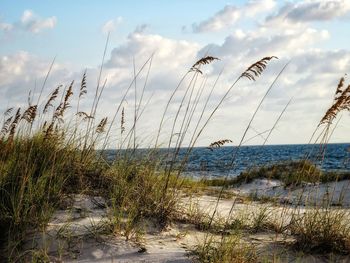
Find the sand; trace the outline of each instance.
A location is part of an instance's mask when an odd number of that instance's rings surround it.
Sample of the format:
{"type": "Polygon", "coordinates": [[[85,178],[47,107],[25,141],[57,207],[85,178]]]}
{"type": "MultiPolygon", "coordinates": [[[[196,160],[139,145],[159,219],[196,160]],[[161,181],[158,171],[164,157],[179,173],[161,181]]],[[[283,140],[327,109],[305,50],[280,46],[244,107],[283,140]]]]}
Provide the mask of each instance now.
{"type": "Polygon", "coordinates": [[[79,195],[75,195],[73,205],[69,209],[59,210],[54,213],[52,219],[43,233],[34,233],[27,239],[26,249],[33,248],[40,248],[45,250],[53,262],[161,262],[175,262],[180,263],[191,262],[189,258],[186,246],[178,239],[179,231],[169,228],[164,231],[160,231],[153,227],[148,227],[147,231],[142,237],[142,241],[131,240],[127,241],[124,237],[104,233],[104,227],[108,224],[107,211],[102,198],[79,195]]]}
{"type": "MultiPolygon", "coordinates": [[[[40,249],[49,255],[51,262],[173,262],[179,263],[193,262],[196,258],[190,253],[205,238],[206,233],[197,229],[193,222],[177,221],[162,231],[151,221],[144,221],[143,232],[138,238],[134,237],[128,240],[121,234],[116,235],[105,230],[108,225],[108,210],[103,198],[83,195],[75,195],[65,208],[56,211],[46,228],[41,232],[35,232],[28,236],[25,249],[40,249]]],[[[334,194],[331,199],[334,206],[341,199],[347,207],[350,203],[349,181],[319,185],[306,184],[301,187],[293,189],[284,189],[279,181],[268,180],[262,179],[229,190],[233,195],[229,198],[220,200],[214,220],[219,221],[228,217],[232,207],[233,218],[239,216],[248,221],[263,209],[268,209],[269,216],[274,217],[276,221],[283,219],[282,224],[288,224],[289,216],[296,208],[301,213],[313,208],[292,205],[300,195],[305,204],[310,198],[317,202],[321,202],[327,194],[327,190],[334,189],[334,194]],[[255,201],[246,201],[248,196],[252,196],[274,198],[274,203],[263,203],[255,201]]],[[[276,255],[284,258],[286,262],[292,262],[297,259],[302,262],[322,262],[325,258],[315,255],[303,255],[291,249],[294,238],[290,236],[268,231],[254,233],[242,235],[242,240],[254,245],[259,253],[265,257],[269,255],[276,255]]],[[[182,200],[179,205],[179,209],[188,216],[199,212],[207,218],[211,216],[216,206],[217,196],[205,195],[201,194],[197,196],[183,196],[182,200]]],[[[350,258],[342,257],[343,263],[350,258]]]]}
{"type": "Polygon", "coordinates": [[[292,188],[293,187],[285,188],[281,182],[277,180],[261,179],[255,179],[251,183],[242,185],[233,189],[234,193],[259,197],[265,197],[274,198],[282,203],[298,204],[307,205],[305,204],[320,205],[326,202],[334,206],[350,207],[350,180],[343,180],[343,181],[320,184],[305,183],[300,186],[292,188]]]}

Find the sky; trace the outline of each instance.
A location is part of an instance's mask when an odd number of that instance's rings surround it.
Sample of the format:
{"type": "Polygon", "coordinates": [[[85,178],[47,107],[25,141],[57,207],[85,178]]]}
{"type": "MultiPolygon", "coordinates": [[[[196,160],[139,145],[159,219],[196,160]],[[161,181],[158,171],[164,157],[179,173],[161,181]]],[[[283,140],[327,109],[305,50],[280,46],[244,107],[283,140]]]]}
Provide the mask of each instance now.
{"type": "MultiPolygon", "coordinates": [[[[255,135],[271,128],[291,98],[291,103],[268,139],[267,144],[284,144],[307,143],[327,108],[331,105],[336,86],[340,78],[350,71],[350,0],[316,0],[294,1],[261,0],[235,1],[184,0],[170,1],[153,0],[145,1],[85,1],[81,0],[67,1],[4,0],[0,2],[0,112],[11,106],[23,106],[27,103],[29,91],[36,99],[50,65],[55,57],[53,67],[43,93],[48,96],[57,85],[67,85],[73,80],[80,83],[84,70],[87,70],[88,96],[82,102],[82,107],[88,109],[97,83],[107,37],[109,35],[101,80],[106,83],[98,110],[99,117],[106,116],[112,118],[126,90],[132,81],[134,70],[138,71],[153,54],[152,64],[147,63],[137,79],[136,96],[140,97],[145,81],[147,85],[140,106],[143,110],[137,125],[139,144],[145,146],[155,139],[163,111],[172,92],[186,73],[197,60],[207,55],[220,58],[209,65],[205,65],[194,89],[199,92],[202,82],[204,89],[193,119],[198,119],[212,86],[222,71],[205,111],[207,117],[237,77],[251,64],[266,56],[277,56],[278,59],[270,61],[262,76],[254,82],[243,79],[238,82],[199,138],[196,145],[203,146],[223,138],[232,140],[234,145],[238,143],[255,109],[269,87],[285,64],[290,63],[276,82],[255,118],[247,135],[247,144],[261,144],[266,133],[261,136],[255,135]],[[150,69],[147,77],[148,65],[150,69]]],[[[166,141],[177,109],[181,102],[181,96],[190,80],[186,78],[168,111],[161,137],[166,141]]],[[[350,127],[349,113],[344,111],[330,142],[349,142],[348,132],[350,127]]],[[[134,90],[132,89],[122,104],[127,116],[126,126],[130,128],[132,124],[134,90]]],[[[118,136],[120,127],[115,124],[115,141],[118,136]]],[[[195,129],[191,126],[188,133],[190,138],[195,129]]]]}

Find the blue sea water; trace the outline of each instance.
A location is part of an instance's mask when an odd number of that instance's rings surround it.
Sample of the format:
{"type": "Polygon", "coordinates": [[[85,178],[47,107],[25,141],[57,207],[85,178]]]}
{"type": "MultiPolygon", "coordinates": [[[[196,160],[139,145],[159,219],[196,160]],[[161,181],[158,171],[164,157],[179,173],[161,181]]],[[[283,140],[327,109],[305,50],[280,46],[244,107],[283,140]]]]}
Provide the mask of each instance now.
{"type": "MultiPolygon", "coordinates": [[[[196,176],[201,176],[212,177],[228,175],[233,176],[237,175],[244,171],[252,168],[275,164],[286,161],[292,161],[303,160],[306,156],[320,168],[326,171],[350,171],[350,144],[327,144],[323,155],[320,145],[277,145],[255,146],[244,146],[237,149],[237,147],[224,147],[215,149],[212,151],[206,148],[194,148],[190,156],[186,167],[184,173],[196,176]],[[232,162],[233,155],[235,157],[233,166],[228,168],[232,162]]],[[[180,155],[185,153],[184,148],[180,155]]]]}
{"type": "MultiPolygon", "coordinates": [[[[248,169],[274,164],[286,161],[292,161],[303,160],[306,156],[320,168],[326,171],[350,171],[350,144],[327,144],[323,155],[320,145],[307,145],[303,144],[297,145],[276,145],[254,146],[243,146],[238,149],[237,147],[222,147],[211,150],[204,147],[200,147],[194,148],[188,158],[183,174],[198,177],[235,176],[248,169]],[[233,156],[235,156],[233,166],[232,164],[233,156]]],[[[182,148],[177,159],[179,161],[186,157],[187,148],[182,148]]],[[[162,149],[159,153],[165,154],[168,150],[162,149]]],[[[113,152],[108,152],[110,157],[114,155],[113,152]]]]}

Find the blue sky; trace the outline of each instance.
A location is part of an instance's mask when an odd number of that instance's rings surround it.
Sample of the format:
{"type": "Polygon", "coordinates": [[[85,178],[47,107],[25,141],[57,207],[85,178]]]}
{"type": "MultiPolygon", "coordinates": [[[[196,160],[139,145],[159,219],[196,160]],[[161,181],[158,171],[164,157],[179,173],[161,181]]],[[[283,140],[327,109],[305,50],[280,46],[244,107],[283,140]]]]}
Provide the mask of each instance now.
{"type": "MultiPolygon", "coordinates": [[[[235,28],[249,29],[264,19],[264,15],[258,15],[254,19],[246,19],[218,32],[209,32],[202,34],[196,34],[190,31],[192,24],[206,19],[227,5],[243,6],[247,1],[200,1],[196,0],[190,1],[181,0],[175,1],[162,1],[158,0],[142,1],[85,1],[81,0],[71,1],[41,1],[25,0],[17,1],[1,1],[0,6],[0,22],[16,23],[26,10],[30,10],[40,17],[57,17],[57,23],[54,31],[46,31],[39,35],[26,34],[22,32],[2,38],[1,55],[21,50],[27,50],[43,56],[58,56],[58,60],[70,61],[79,65],[95,65],[101,56],[101,49],[104,45],[106,35],[101,33],[101,28],[109,19],[122,18],[122,22],[111,35],[111,42],[115,45],[122,42],[132,30],[141,25],[146,24],[149,32],[153,32],[171,38],[193,40],[202,44],[222,42],[229,31],[235,28]],[[183,30],[184,25],[188,30],[183,30]]],[[[327,29],[334,36],[324,42],[315,44],[315,47],[334,49],[347,48],[350,44],[348,17],[330,21],[314,21],[314,27],[320,29],[327,29]]],[[[276,2],[276,6],[282,6],[284,1],[276,2]]]]}
{"type": "MultiPolygon", "coordinates": [[[[56,56],[56,64],[49,84],[53,86],[71,79],[79,79],[83,70],[87,68],[91,79],[97,75],[108,30],[111,35],[107,52],[104,76],[108,80],[102,112],[113,114],[110,110],[118,99],[120,92],[130,82],[133,57],[138,67],[155,51],[147,94],[157,94],[155,101],[144,114],[156,120],[169,93],[189,66],[209,50],[210,54],[220,58],[220,62],[208,67],[206,74],[209,82],[215,79],[219,70],[225,66],[223,77],[214,97],[218,99],[235,75],[249,64],[267,55],[277,55],[280,59],[272,65],[260,81],[255,83],[242,83],[233,92],[229,100],[217,114],[215,122],[202,137],[200,144],[205,145],[217,136],[230,138],[240,134],[266,87],[286,61],[292,60],[291,64],[263,108],[254,125],[263,130],[273,122],[273,116],[277,116],[287,101],[294,96],[294,100],[284,119],[269,143],[304,143],[331,102],[335,86],[339,78],[350,71],[350,0],[277,1],[273,0],[211,1],[186,0],[168,1],[155,0],[145,1],[52,1],[14,0],[0,2],[0,78],[1,111],[9,102],[20,104],[26,97],[17,95],[41,82],[52,59],[56,56]],[[231,122],[239,125],[226,127],[231,122]],[[220,134],[213,136],[218,130],[220,126],[220,134]]],[[[349,124],[348,113],[345,113],[333,139],[334,143],[346,141],[349,124]]],[[[261,143],[256,139],[253,144],[261,143]]],[[[150,126],[156,126],[155,120],[150,126]]]]}
{"type": "MultiPolygon", "coordinates": [[[[168,37],[179,39],[193,39],[205,44],[213,40],[213,37],[187,33],[182,32],[182,26],[189,26],[196,21],[200,21],[212,15],[213,11],[217,11],[227,4],[227,1],[162,1],[158,0],[144,1],[85,1],[81,0],[71,1],[26,1],[1,1],[0,6],[0,18],[4,21],[12,23],[17,21],[22,15],[24,10],[30,10],[43,17],[57,17],[57,23],[54,32],[46,32],[42,35],[34,36],[30,34],[9,37],[1,50],[2,54],[19,50],[30,50],[39,55],[52,56],[57,54],[59,59],[90,65],[96,63],[101,56],[101,51],[107,35],[101,33],[101,28],[108,20],[121,17],[123,21],[111,37],[111,43],[122,42],[127,35],[140,25],[147,24],[150,31],[168,37]]],[[[222,32],[216,35],[217,41],[221,41],[224,36],[222,32]]],[[[234,1],[238,5],[242,5],[246,1],[234,1]]]]}

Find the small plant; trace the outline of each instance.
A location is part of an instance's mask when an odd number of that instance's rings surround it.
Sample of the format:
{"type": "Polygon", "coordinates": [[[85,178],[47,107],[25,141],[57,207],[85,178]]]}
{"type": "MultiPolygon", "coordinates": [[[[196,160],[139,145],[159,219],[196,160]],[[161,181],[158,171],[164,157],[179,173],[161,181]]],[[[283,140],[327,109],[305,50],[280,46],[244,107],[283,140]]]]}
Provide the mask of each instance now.
{"type": "Polygon", "coordinates": [[[31,259],[31,263],[47,263],[51,262],[50,257],[48,256],[46,251],[42,250],[35,250],[32,252],[31,259]]]}
{"type": "Polygon", "coordinates": [[[203,211],[200,207],[198,203],[199,202],[193,202],[192,199],[187,207],[187,209],[185,212],[185,216],[184,220],[192,224],[199,230],[208,230],[209,223],[209,219],[208,214],[203,211]]]}
{"type": "Polygon", "coordinates": [[[202,180],[203,185],[212,186],[221,186],[226,187],[233,186],[245,183],[249,183],[256,179],[261,179],[265,178],[268,179],[279,180],[283,182],[285,186],[297,186],[306,183],[314,183],[321,182],[323,183],[335,181],[345,180],[350,178],[350,173],[345,171],[341,172],[323,171],[310,161],[304,160],[299,161],[290,161],[251,169],[242,173],[234,178],[225,180],[224,178],[206,179],[202,180]]]}
{"type": "Polygon", "coordinates": [[[253,232],[257,232],[267,230],[271,228],[271,223],[270,218],[272,211],[267,206],[263,206],[258,208],[257,211],[252,212],[251,217],[252,222],[251,225],[251,231],[253,232]]]}
{"type": "Polygon", "coordinates": [[[291,232],[296,238],[296,246],[297,248],[307,252],[317,252],[326,253],[331,252],[349,254],[350,252],[350,227],[348,223],[349,221],[349,213],[346,211],[338,209],[324,208],[308,209],[303,215],[295,216],[291,223],[290,228],[291,232]]]}
{"type": "Polygon", "coordinates": [[[242,263],[257,262],[257,256],[255,248],[251,245],[244,243],[241,239],[240,234],[233,234],[231,235],[225,236],[218,240],[220,238],[213,236],[209,237],[205,243],[196,247],[195,252],[200,262],[207,263],[242,263]]]}

